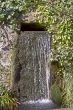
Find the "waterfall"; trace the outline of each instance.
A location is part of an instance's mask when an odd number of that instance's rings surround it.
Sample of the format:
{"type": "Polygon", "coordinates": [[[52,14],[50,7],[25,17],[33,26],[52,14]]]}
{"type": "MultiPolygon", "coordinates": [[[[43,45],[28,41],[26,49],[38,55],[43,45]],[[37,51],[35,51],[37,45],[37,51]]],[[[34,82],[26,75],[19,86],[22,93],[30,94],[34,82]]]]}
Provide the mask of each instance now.
{"type": "MultiPolygon", "coordinates": [[[[44,31],[24,31],[26,32],[21,32],[21,33],[18,37],[16,48],[17,48],[17,52],[16,56],[17,60],[15,61],[15,65],[17,65],[17,69],[19,68],[18,65],[21,65],[21,70],[19,70],[20,74],[20,80],[15,83],[17,84],[14,84],[14,89],[12,90],[16,91],[16,93],[20,99],[20,101],[26,102],[29,101],[34,101],[47,99],[50,100],[50,89],[49,91],[50,85],[49,86],[50,80],[50,34],[48,32],[44,31]]],[[[16,68],[15,70],[15,75],[16,73],[16,68]]]]}
{"type": "Polygon", "coordinates": [[[19,62],[20,62],[22,66],[22,70],[20,72],[20,80],[19,84],[20,88],[20,99],[26,101],[34,100],[35,101],[41,99],[50,99],[49,85],[50,79],[50,61],[49,63],[50,57],[49,58],[50,54],[50,36],[48,32],[44,31],[37,31],[39,32],[33,31],[24,31],[26,32],[22,32],[18,39],[18,54],[19,62]]]}

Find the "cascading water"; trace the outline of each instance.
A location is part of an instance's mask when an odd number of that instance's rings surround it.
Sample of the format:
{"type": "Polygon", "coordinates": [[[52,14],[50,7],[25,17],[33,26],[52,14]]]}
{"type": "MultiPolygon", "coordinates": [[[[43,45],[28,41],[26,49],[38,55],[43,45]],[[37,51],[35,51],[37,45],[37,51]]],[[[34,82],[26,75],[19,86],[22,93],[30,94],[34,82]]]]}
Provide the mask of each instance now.
{"type": "Polygon", "coordinates": [[[50,99],[50,88],[49,90],[50,86],[50,36],[48,32],[44,31],[24,31],[26,32],[22,32],[21,34],[18,38],[17,47],[15,48],[18,48],[17,56],[19,60],[19,62],[22,67],[20,71],[20,79],[17,84],[14,84],[14,89],[17,93],[19,95],[18,97],[20,98],[20,102],[24,102],[25,106],[27,104],[33,104],[38,106],[38,104],[50,103],[53,104],[51,100],[50,99]],[[19,92],[18,90],[19,87],[19,92]],[[18,85],[18,88],[17,86],[18,85]]]}
{"type": "Polygon", "coordinates": [[[20,86],[20,91],[25,93],[23,96],[21,92],[20,95],[21,93],[20,97],[22,97],[19,99],[22,99],[24,98],[25,101],[25,96],[27,97],[26,100],[26,101],[29,100],[35,100],[33,101],[40,99],[44,99],[49,98],[47,99],[51,98],[49,96],[49,89],[50,73],[49,62],[50,46],[50,37],[48,33],[49,32],[23,32],[20,37],[19,40],[19,44],[18,44],[20,49],[19,52],[19,56],[20,62],[22,58],[23,63],[24,62],[22,65],[23,65],[20,75],[21,75],[21,78],[23,87],[20,86]]]}

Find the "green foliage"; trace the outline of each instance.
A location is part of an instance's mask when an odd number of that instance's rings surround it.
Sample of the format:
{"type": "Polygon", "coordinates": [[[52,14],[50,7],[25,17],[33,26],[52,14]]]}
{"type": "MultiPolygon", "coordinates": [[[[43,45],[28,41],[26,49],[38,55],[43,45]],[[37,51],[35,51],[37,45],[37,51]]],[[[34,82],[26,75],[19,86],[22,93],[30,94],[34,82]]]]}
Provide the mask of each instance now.
{"type": "Polygon", "coordinates": [[[63,104],[68,107],[73,106],[73,0],[39,0],[41,1],[35,0],[26,0],[28,1],[20,0],[10,0],[4,1],[6,0],[1,0],[0,3],[0,23],[1,25],[5,24],[14,28],[16,28],[16,27],[22,16],[23,15],[26,13],[32,11],[30,10],[35,10],[40,14],[37,14],[36,21],[40,22],[41,23],[45,24],[48,30],[48,31],[52,33],[52,54],[51,52],[52,59],[50,60],[55,60],[59,61],[60,64],[62,68],[61,69],[61,70],[63,74],[63,78],[65,87],[64,88],[64,92],[66,92],[66,95],[65,93],[63,104]]]}
{"type": "Polygon", "coordinates": [[[8,110],[12,110],[11,107],[16,106],[17,107],[18,106],[16,98],[14,98],[10,92],[2,85],[4,84],[1,84],[0,87],[0,108],[2,108],[8,110]]]}
{"type": "Polygon", "coordinates": [[[24,14],[31,11],[32,9],[32,11],[36,9],[39,3],[40,4],[45,2],[41,0],[40,1],[36,0],[37,1],[33,0],[6,0],[8,1],[4,0],[1,0],[0,3],[0,25],[5,25],[9,27],[9,26],[13,28],[13,29],[17,29],[17,25],[21,20],[24,14]]]}
{"type": "Polygon", "coordinates": [[[62,102],[62,92],[59,86],[55,83],[55,84],[52,85],[51,90],[52,100],[57,104],[61,106],[62,102]]]}

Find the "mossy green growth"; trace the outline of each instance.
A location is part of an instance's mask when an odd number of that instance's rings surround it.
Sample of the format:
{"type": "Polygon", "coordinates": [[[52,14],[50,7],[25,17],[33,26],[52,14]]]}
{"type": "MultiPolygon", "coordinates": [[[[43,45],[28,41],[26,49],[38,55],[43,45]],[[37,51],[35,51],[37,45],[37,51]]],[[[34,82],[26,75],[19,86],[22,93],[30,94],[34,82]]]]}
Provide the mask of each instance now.
{"type": "Polygon", "coordinates": [[[55,84],[52,85],[51,89],[51,93],[52,99],[56,104],[61,105],[62,103],[62,91],[59,86],[55,83],[55,84]]]}

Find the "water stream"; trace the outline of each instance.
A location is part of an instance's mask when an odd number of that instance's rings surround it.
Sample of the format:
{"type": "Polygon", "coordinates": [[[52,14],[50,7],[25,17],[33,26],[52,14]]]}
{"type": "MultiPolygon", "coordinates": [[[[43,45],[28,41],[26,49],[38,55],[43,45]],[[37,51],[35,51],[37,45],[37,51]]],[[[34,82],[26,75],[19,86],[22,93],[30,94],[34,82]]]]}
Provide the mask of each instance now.
{"type": "Polygon", "coordinates": [[[48,32],[44,31],[24,31],[26,32],[21,32],[21,33],[18,37],[16,45],[16,47],[15,47],[17,51],[14,64],[15,66],[14,74],[15,80],[13,82],[13,90],[16,95],[18,98],[21,104],[20,105],[20,110],[48,110],[48,108],[55,108],[56,106],[52,101],[50,97],[50,41],[51,43],[50,34],[48,32]]]}
{"type": "Polygon", "coordinates": [[[32,100],[36,101],[40,99],[40,100],[45,99],[51,100],[50,99],[50,89],[49,91],[50,85],[50,36],[48,32],[44,31],[37,31],[39,32],[33,31],[25,31],[27,32],[22,32],[20,37],[19,38],[18,46],[19,50],[19,54],[18,55],[20,62],[22,66],[22,69],[20,73],[20,83],[19,81],[20,89],[20,100],[23,101],[28,101],[32,100]]]}

